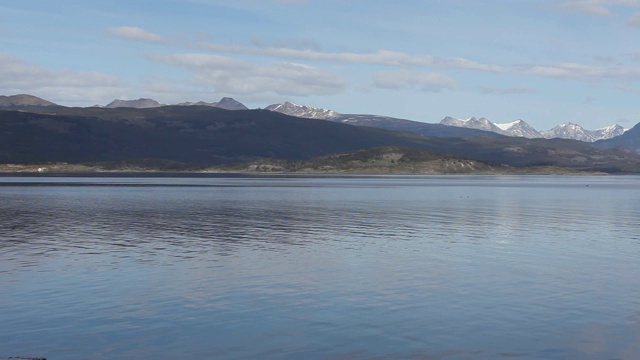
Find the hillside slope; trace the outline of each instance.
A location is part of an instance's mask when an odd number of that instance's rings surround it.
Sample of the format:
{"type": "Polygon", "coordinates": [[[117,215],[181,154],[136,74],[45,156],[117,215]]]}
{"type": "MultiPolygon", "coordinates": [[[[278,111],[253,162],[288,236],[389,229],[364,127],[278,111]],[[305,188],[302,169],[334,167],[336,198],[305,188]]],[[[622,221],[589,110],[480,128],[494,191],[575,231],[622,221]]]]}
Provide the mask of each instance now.
{"type": "Polygon", "coordinates": [[[59,108],[48,112],[0,111],[0,163],[85,162],[117,161],[154,158],[187,163],[212,165],[248,161],[261,158],[297,160],[382,146],[412,147],[436,154],[455,156],[459,158],[517,166],[548,165],[609,172],[640,172],[640,158],[637,154],[621,150],[601,150],[580,141],[556,139],[552,140],[515,138],[496,135],[464,138],[423,136],[412,132],[400,132],[321,120],[298,118],[266,110],[242,110],[232,111],[206,106],[165,106],[147,109],[123,108],[59,108]]]}

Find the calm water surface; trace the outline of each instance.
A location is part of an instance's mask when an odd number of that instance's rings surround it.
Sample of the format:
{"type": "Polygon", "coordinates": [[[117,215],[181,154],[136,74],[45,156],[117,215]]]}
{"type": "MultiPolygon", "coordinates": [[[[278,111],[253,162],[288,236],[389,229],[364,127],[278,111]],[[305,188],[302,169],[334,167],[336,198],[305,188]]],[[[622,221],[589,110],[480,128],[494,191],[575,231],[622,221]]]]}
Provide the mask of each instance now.
{"type": "Polygon", "coordinates": [[[256,178],[113,178],[0,177],[0,356],[42,356],[51,359],[539,359],[640,359],[640,177],[450,177],[256,178]]]}

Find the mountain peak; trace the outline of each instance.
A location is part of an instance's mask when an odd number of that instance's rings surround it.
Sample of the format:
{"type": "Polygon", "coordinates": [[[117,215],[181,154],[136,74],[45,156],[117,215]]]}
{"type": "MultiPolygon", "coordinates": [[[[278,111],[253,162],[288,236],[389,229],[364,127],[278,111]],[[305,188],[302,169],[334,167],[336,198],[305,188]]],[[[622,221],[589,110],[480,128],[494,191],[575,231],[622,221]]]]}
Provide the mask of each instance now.
{"type": "Polygon", "coordinates": [[[248,110],[248,108],[243,104],[230,97],[223,97],[219,102],[215,103],[213,103],[213,106],[221,108],[228,110],[248,110]]]}
{"type": "Polygon", "coordinates": [[[281,104],[274,104],[270,105],[265,108],[267,110],[278,112],[288,115],[293,116],[304,118],[323,119],[325,120],[334,118],[340,115],[340,114],[332,110],[323,109],[306,106],[299,105],[286,101],[281,104]]]}
{"type": "Polygon", "coordinates": [[[494,123],[484,117],[477,118],[475,117],[471,117],[465,120],[448,116],[439,122],[444,125],[468,128],[487,131],[514,137],[537,138],[541,137],[540,133],[528,124],[523,119],[518,119],[508,123],[494,123]]]}
{"type": "Polygon", "coordinates": [[[540,132],[544,138],[559,138],[574,139],[589,142],[594,142],[600,140],[612,138],[622,134],[626,131],[623,127],[617,124],[591,131],[585,129],[579,125],[571,122],[567,122],[559,125],[547,131],[540,132]]]}
{"type": "Polygon", "coordinates": [[[203,101],[193,102],[184,102],[176,105],[183,106],[205,106],[216,107],[228,110],[248,110],[248,108],[243,104],[230,97],[223,97],[220,101],[216,102],[211,102],[213,103],[203,101]]]}
{"type": "Polygon", "coordinates": [[[162,106],[159,102],[149,98],[141,98],[136,100],[124,100],[116,99],[111,102],[104,107],[109,108],[117,108],[121,107],[138,108],[152,108],[162,106]]]}
{"type": "Polygon", "coordinates": [[[18,94],[9,96],[0,95],[0,107],[10,107],[33,106],[56,106],[57,104],[32,95],[26,94],[18,94]]]}

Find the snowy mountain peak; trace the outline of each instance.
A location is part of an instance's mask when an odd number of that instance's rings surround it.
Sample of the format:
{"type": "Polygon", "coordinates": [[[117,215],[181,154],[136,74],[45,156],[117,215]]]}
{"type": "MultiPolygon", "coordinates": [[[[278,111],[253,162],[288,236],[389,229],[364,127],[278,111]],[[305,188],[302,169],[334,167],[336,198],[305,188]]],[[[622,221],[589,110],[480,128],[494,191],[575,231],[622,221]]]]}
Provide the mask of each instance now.
{"type": "Polygon", "coordinates": [[[614,124],[609,126],[598,129],[593,132],[597,134],[598,140],[603,139],[607,139],[615,137],[621,135],[627,131],[629,129],[626,129],[618,124],[614,124]]]}
{"type": "Polygon", "coordinates": [[[621,126],[616,124],[592,131],[585,129],[579,125],[571,122],[561,124],[549,130],[540,132],[533,128],[522,119],[518,119],[511,122],[503,123],[493,123],[485,118],[480,118],[472,117],[465,120],[448,116],[439,122],[444,125],[470,128],[494,132],[509,136],[531,138],[558,138],[571,139],[589,142],[593,142],[598,140],[607,139],[623,134],[626,130],[621,126]]]}
{"type": "Polygon", "coordinates": [[[540,132],[542,136],[549,139],[554,138],[574,139],[577,140],[591,142],[595,141],[594,137],[586,130],[579,125],[570,122],[558,125],[549,130],[540,132]]]}
{"type": "Polygon", "coordinates": [[[279,112],[287,115],[305,118],[322,119],[329,119],[334,118],[339,116],[340,114],[332,110],[323,109],[306,106],[298,105],[287,101],[282,104],[274,104],[270,105],[265,108],[267,110],[279,112]]]}
{"type": "Polygon", "coordinates": [[[593,142],[599,140],[608,139],[623,134],[626,130],[621,126],[617,124],[591,131],[583,128],[579,125],[570,122],[568,123],[561,124],[547,131],[540,132],[544,138],[562,138],[579,140],[589,142],[593,142]]]}
{"type": "Polygon", "coordinates": [[[518,119],[511,122],[505,123],[495,123],[495,125],[499,127],[501,130],[506,131],[516,126],[522,126],[522,124],[526,122],[522,121],[524,120],[518,119]]]}
{"type": "Polygon", "coordinates": [[[539,138],[543,136],[536,130],[532,127],[522,119],[518,119],[511,122],[494,124],[503,131],[506,135],[516,137],[535,138],[539,138]]]}
{"type": "Polygon", "coordinates": [[[450,116],[448,116],[440,121],[440,125],[444,125],[460,127],[476,129],[495,132],[501,134],[505,134],[500,128],[487,119],[483,117],[480,118],[472,117],[466,120],[454,118],[450,116]]]}

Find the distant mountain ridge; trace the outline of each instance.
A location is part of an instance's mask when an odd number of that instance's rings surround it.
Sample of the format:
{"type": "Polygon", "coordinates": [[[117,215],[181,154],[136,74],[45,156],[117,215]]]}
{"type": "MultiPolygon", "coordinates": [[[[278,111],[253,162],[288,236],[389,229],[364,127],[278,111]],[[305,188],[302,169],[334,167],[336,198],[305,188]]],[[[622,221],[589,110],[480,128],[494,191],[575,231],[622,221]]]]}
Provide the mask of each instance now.
{"type": "MultiPolygon", "coordinates": [[[[125,107],[142,109],[147,108],[153,108],[168,105],[157,102],[159,101],[148,98],[142,98],[135,100],[124,100],[116,99],[103,107],[108,108],[118,108],[125,107]]],[[[230,97],[223,97],[220,101],[211,103],[202,101],[196,102],[185,102],[176,104],[180,106],[205,106],[216,107],[228,110],[248,110],[248,108],[243,104],[230,97]]]]}
{"type": "Polygon", "coordinates": [[[460,128],[422,122],[379,115],[361,114],[344,114],[331,110],[293,104],[294,103],[286,102],[282,104],[273,104],[266,107],[265,110],[282,113],[287,115],[305,118],[326,120],[350,125],[371,127],[388,130],[406,132],[411,132],[419,134],[423,136],[448,137],[454,137],[465,138],[479,136],[499,136],[492,133],[475,129],[460,128]]]}
{"type": "Polygon", "coordinates": [[[444,125],[471,128],[490,131],[509,136],[531,138],[543,138],[550,139],[557,138],[578,140],[586,142],[592,142],[611,138],[623,134],[625,130],[623,127],[617,124],[594,130],[587,130],[577,124],[571,123],[561,124],[549,130],[539,132],[532,127],[523,120],[519,119],[509,123],[494,123],[485,118],[476,119],[475,117],[464,120],[448,116],[439,122],[444,125]]]}
{"type": "MultiPolygon", "coordinates": [[[[579,140],[586,142],[592,142],[614,138],[625,133],[626,129],[617,124],[594,130],[587,130],[576,124],[570,123],[561,124],[547,131],[538,131],[521,119],[506,123],[494,123],[483,117],[479,118],[459,119],[448,116],[436,124],[378,115],[354,114],[344,114],[331,110],[283,102],[285,103],[268,105],[265,110],[277,112],[297,117],[326,120],[354,125],[375,127],[389,130],[414,132],[426,136],[451,137],[489,136],[489,134],[496,134],[514,137],[551,139],[556,138],[579,140]]],[[[35,96],[26,94],[20,94],[9,96],[0,96],[0,108],[28,111],[51,109],[62,106],[35,96]]],[[[167,105],[149,98],[142,98],[135,100],[125,100],[115,99],[103,108],[153,108],[167,105]]],[[[219,102],[185,102],[176,104],[182,106],[207,106],[220,108],[228,110],[249,110],[245,105],[230,97],[223,97],[219,102]]]]}
{"type": "Polygon", "coordinates": [[[32,95],[24,94],[18,94],[9,96],[0,95],[0,107],[11,108],[11,107],[32,106],[59,106],[54,103],[32,95]]]}
{"type": "Polygon", "coordinates": [[[489,131],[505,135],[509,135],[496,125],[487,119],[483,117],[478,119],[474,117],[464,120],[448,116],[439,122],[442,125],[461,127],[489,131]]]}
{"type": "Polygon", "coordinates": [[[332,110],[323,109],[306,106],[297,105],[290,102],[286,102],[282,104],[274,104],[270,105],[265,108],[267,110],[279,112],[287,115],[305,118],[320,119],[328,120],[340,116],[341,114],[332,110]]]}
{"type": "Polygon", "coordinates": [[[216,107],[228,110],[248,110],[248,108],[243,104],[230,97],[223,97],[220,101],[211,103],[206,102],[202,101],[196,102],[185,102],[176,104],[182,106],[207,106],[216,107]]]}
{"type": "Polygon", "coordinates": [[[143,109],[144,108],[151,108],[158,107],[162,106],[162,104],[152,99],[146,98],[141,98],[136,100],[124,100],[116,99],[111,102],[104,107],[107,108],[118,108],[122,107],[137,108],[143,109]]]}
{"type": "MultiPolygon", "coordinates": [[[[30,164],[52,162],[70,163],[124,161],[176,162],[202,165],[225,164],[263,159],[303,160],[313,157],[383,146],[398,146],[416,148],[436,154],[514,167],[533,166],[550,166],[569,167],[577,170],[600,171],[611,173],[640,173],[640,158],[637,151],[629,151],[629,146],[637,146],[639,133],[634,130],[625,135],[624,149],[614,143],[603,143],[598,147],[581,141],[558,139],[529,139],[522,137],[509,137],[488,131],[414,121],[377,115],[357,114],[340,114],[307,109],[307,113],[316,116],[331,116],[326,120],[301,118],[263,109],[231,111],[216,107],[167,105],[159,107],[140,109],[129,107],[108,108],[102,107],[28,106],[22,108],[0,107],[0,163],[13,164],[30,164]]],[[[503,128],[513,128],[520,124],[515,122],[503,128]]],[[[229,99],[221,103],[234,104],[229,99]]]]}
{"type": "MultiPolygon", "coordinates": [[[[479,118],[459,119],[447,116],[437,124],[455,127],[487,131],[506,136],[530,138],[544,138],[548,139],[557,138],[578,140],[586,142],[592,142],[615,137],[624,133],[625,129],[617,124],[594,130],[587,130],[576,124],[570,123],[559,125],[547,131],[539,131],[521,119],[506,123],[494,123],[483,117],[479,118]]],[[[285,102],[281,104],[274,104],[267,106],[266,110],[274,111],[298,117],[336,121],[358,125],[379,127],[384,120],[392,121],[403,120],[376,115],[343,114],[327,109],[317,108],[285,102]]],[[[389,126],[383,128],[397,130],[389,126]]]]}
{"type": "Polygon", "coordinates": [[[128,108],[60,107],[29,112],[21,110],[0,110],[0,164],[32,164],[53,162],[80,163],[131,161],[159,163],[174,162],[205,165],[226,164],[264,159],[298,160],[383,146],[398,146],[420,149],[440,156],[444,159],[453,157],[513,167],[540,166],[556,166],[589,171],[602,171],[610,173],[640,173],[640,156],[623,149],[600,150],[587,143],[573,140],[553,139],[530,139],[504,136],[490,132],[369,115],[343,115],[348,122],[306,119],[260,109],[232,111],[206,106],[179,106],[175,105],[144,109],[128,108]],[[349,126],[354,122],[371,124],[378,122],[378,128],[370,126],[349,126]],[[386,131],[382,126],[413,130],[412,131],[386,131]],[[483,135],[459,136],[464,133],[483,135]],[[437,135],[423,135],[416,131],[437,135]]]}
{"type": "Polygon", "coordinates": [[[569,138],[587,142],[592,142],[609,139],[623,134],[625,130],[623,127],[617,124],[594,130],[587,130],[579,125],[572,123],[564,123],[566,124],[561,124],[547,131],[541,133],[544,138],[569,138]]]}

